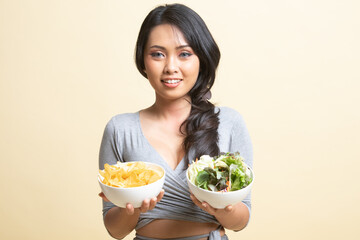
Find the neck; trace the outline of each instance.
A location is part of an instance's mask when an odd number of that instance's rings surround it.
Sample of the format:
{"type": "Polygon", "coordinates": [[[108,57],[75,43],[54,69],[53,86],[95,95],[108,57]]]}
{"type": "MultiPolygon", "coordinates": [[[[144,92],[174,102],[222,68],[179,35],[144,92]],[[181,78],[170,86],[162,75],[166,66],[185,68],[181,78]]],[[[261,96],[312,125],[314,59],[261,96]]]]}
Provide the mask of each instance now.
{"type": "Polygon", "coordinates": [[[171,121],[181,123],[186,120],[190,113],[191,107],[190,101],[191,101],[189,96],[188,98],[184,98],[171,101],[172,100],[161,100],[157,98],[153,106],[150,107],[151,111],[156,115],[159,120],[171,121]]]}

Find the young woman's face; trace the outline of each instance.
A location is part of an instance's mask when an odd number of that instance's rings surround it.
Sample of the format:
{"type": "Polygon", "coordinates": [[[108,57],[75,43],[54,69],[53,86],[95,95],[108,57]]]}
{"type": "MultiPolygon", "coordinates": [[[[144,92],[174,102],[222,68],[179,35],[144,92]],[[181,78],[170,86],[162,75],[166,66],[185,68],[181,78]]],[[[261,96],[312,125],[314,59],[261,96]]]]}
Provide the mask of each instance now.
{"type": "Polygon", "coordinates": [[[162,98],[168,100],[174,100],[186,97],[194,85],[198,77],[200,64],[199,59],[194,53],[193,49],[188,44],[180,30],[173,26],[168,24],[163,24],[153,28],[149,36],[148,41],[145,47],[144,58],[145,72],[150,83],[154,89],[158,98],[162,98]]]}

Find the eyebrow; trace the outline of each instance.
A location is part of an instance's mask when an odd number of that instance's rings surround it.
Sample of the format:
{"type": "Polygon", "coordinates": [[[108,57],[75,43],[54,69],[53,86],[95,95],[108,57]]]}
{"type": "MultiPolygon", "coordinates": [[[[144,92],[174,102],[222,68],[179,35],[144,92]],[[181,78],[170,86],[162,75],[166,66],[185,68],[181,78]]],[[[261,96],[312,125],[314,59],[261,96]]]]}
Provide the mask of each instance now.
{"type": "MultiPolygon", "coordinates": [[[[154,48],[163,49],[161,50],[166,50],[166,48],[162,46],[156,45],[154,45],[150,47],[150,49],[154,48]]],[[[189,47],[192,48],[188,45],[181,45],[175,48],[177,49],[181,49],[189,47]]]]}

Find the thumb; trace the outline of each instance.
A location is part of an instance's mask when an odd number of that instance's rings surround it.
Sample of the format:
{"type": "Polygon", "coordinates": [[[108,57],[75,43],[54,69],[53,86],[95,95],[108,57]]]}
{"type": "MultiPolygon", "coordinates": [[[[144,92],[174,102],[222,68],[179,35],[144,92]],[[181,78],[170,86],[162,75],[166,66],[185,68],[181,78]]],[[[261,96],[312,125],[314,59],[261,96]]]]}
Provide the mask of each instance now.
{"type": "Polygon", "coordinates": [[[104,201],[109,202],[110,202],[103,192],[102,192],[98,194],[104,201]]]}

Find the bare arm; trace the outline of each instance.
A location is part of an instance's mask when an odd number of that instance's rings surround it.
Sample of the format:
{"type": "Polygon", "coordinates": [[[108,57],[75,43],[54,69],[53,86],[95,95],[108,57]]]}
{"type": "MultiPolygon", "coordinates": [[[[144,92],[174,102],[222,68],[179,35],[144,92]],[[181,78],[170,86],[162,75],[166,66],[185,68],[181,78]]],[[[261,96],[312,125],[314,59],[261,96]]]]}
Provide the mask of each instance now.
{"type": "MultiPolygon", "coordinates": [[[[109,210],[106,215],[104,219],[104,224],[107,230],[111,236],[117,239],[122,239],[134,230],[139,219],[140,213],[145,212],[151,210],[155,207],[156,203],[160,201],[164,194],[164,190],[162,190],[157,197],[151,199],[147,199],[143,201],[141,208],[133,208],[132,204],[127,204],[126,208],[114,207],[109,210]]],[[[101,193],[98,195],[104,199],[102,200],[109,201],[103,193],[101,193]]]]}
{"type": "Polygon", "coordinates": [[[249,220],[249,211],[247,207],[244,203],[241,202],[233,206],[228,206],[224,209],[213,209],[213,208],[209,206],[210,211],[214,210],[214,214],[213,214],[221,224],[223,226],[227,229],[238,231],[241,230],[246,227],[247,224],[249,220]]]}
{"type": "Polygon", "coordinates": [[[205,202],[201,202],[192,195],[191,194],[191,198],[195,204],[205,211],[212,215],[214,215],[221,225],[225,228],[231,230],[239,231],[246,227],[247,223],[248,223],[250,214],[248,209],[246,205],[244,203],[240,202],[238,204],[234,205],[230,205],[223,209],[216,209],[212,207],[207,203],[205,202]]]}
{"type": "Polygon", "coordinates": [[[137,223],[138,219],[140,215],[140,210],[136,209],[133,213],[132,215],[128,214],[128,209],[126,208],[114,207],[109,210],[106,215],[104,219],[104,224],[107,230],[111,236],[117,239],[121,239],[128,235],[135,227],[137,223]]]}

